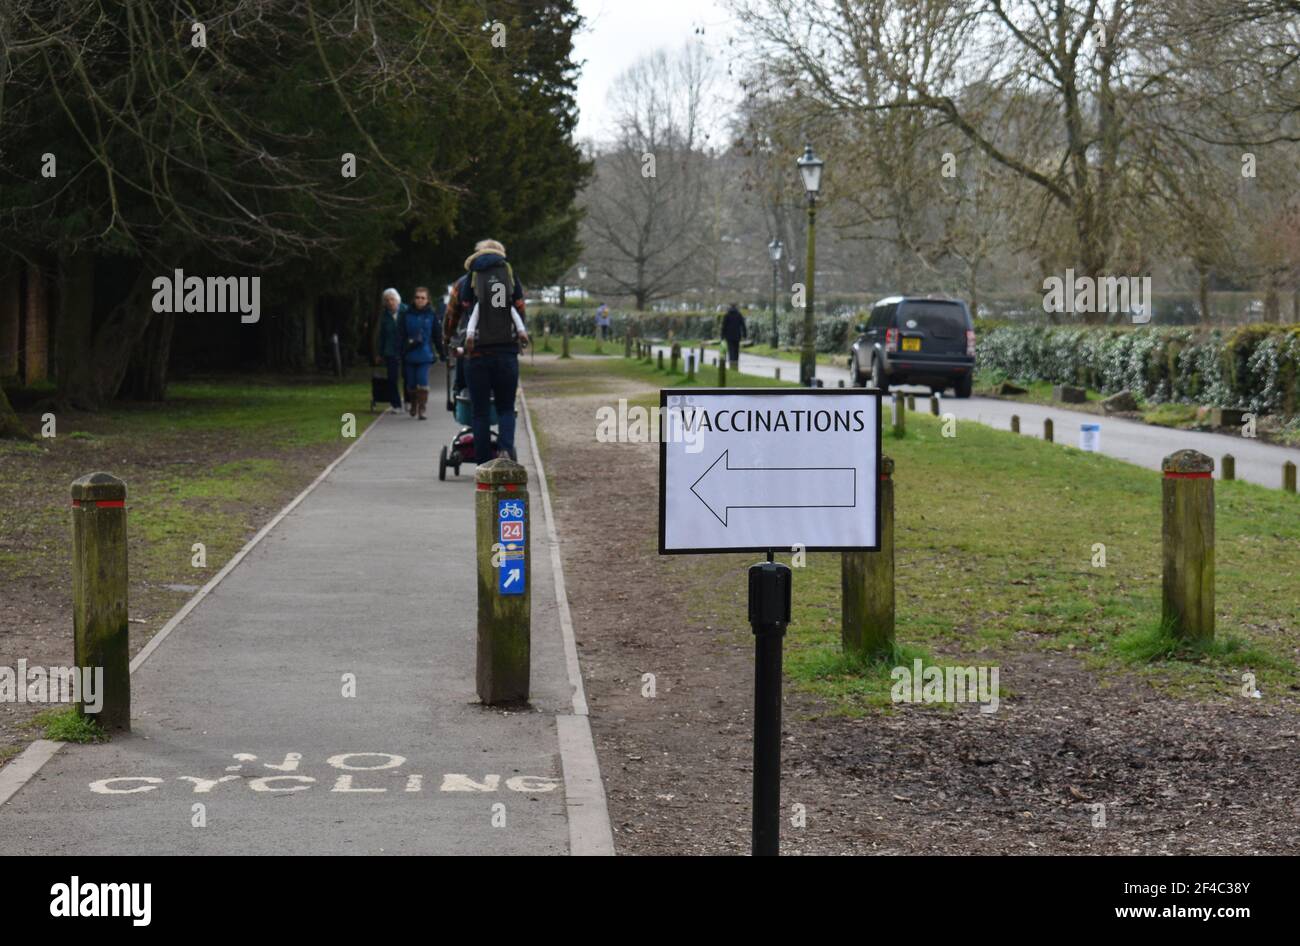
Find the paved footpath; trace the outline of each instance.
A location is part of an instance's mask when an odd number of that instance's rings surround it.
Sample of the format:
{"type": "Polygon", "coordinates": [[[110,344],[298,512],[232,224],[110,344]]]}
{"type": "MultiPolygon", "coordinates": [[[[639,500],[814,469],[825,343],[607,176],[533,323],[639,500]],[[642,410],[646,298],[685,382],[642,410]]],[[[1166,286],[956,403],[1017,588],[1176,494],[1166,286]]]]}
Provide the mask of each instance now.
{"type": "MultiPolygon", "coordinates": [[[[1274,488],[1282,487],[1282,464],[1289,459],[1300,467],[1300,450],[1226,434],[1166,428],[1118,418],[1070,410],[1058,405],[1045,406],[991,398],[972,397],[967,399],[942,398],[941,412],[1008,431],[1012,415],[1019,415],[1023,434],[1042,438],[1044,418],[1053,419],[1055,442],[1077,446],[1082,423],[1101,424],[1100,452],[1137,465],[1159,470],[1164,457],[1182,448],[1195,449],[1214,458],[1217,477],[1223,455],[1230,452],[1236,459],[1236,478],[1274,488]]],[[[798,362],[748,354],[742,350],[740,361],[741,372],[771,377],[778,366],[783,378],[798,380],[798,362]]],[[[847,367],[817,364],[816,374],[828,386],[851,383],[847,367]]],[[[929,411],[929,389],[919,386],[903,386],[890,389],[898,392],[924,394],[925,402],[918,397],[917,410],[929,411]]],[[[706,362],[712,367],[718,354],[716,348],[706,350],[706,362]]],[[[703,380],[708,384],[717,375],[706,373],[703,380]]],[[[668,347],[656,344],[655,349],[670,354],[668,347]]]]}
{"type": "MultiPolygon", "coordinates": [[[[507,713],[479,706],[475,692],[474,465],[443,482],[437,480],[437,452],[457,428],[441,401],[443,374],[436,369],[429,422],[383,416],[329,474],[185,617],[133,674],[133,733],[99,746],[65,746],[0,808],[0,850],[10,854],[556,854],[579,853],[609,853],[609,829],[580,688],[570,685],[577,659],[565,650],[546,524],[525,426],[517,450],[530,475],[533,639],[532,709],[507,713]],[[343,697],[344,674],[355,674],[356,698],[343,697]],[[195,826],[199,803],[207,827],[195,826]]],[[[38,742],[28,763],[50,745],[38,742]]]]}

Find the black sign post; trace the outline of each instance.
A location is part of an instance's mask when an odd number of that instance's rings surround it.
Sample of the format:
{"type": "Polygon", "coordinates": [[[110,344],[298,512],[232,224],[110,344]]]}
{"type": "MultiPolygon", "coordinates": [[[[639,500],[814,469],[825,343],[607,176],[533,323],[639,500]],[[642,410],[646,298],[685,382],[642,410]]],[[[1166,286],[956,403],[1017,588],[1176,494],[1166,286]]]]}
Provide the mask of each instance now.
{"type": "Polygon", "coordinates": [[[661,390],[659,554],[766,552],[767,560],[750,566],[748,573],[748,618],[755,636],[755,666],[752,855],[778,856],[781,817],[780,784],[783,639],[791,617],[792,568],[774,561],[774,549],[813,551],[879,551],[881,526],[878,481],[881,469],[880,391],[861,389],[739,389],[661,390]]]}
{"type": "Polygon", "coordinates": [[[768,562],[751,565],[748,575],[748,615],[755,637],[755,703],[752,826],[752,855],[757,856],[775,856],[779,854],[780,800],[780,766],[782,699],[782,659],[783,637],[791,616],[791,570],[787,565],[773,562],[772,551],[768,551],[768,562]]]}

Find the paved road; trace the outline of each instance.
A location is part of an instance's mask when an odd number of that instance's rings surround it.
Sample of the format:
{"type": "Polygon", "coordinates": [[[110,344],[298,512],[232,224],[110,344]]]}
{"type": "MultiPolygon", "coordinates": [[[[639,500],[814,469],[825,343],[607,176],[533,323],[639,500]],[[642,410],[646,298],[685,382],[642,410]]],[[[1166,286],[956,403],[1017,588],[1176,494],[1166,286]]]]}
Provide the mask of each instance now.
{"type": "MultiPolygon", "coordinates": [[[[1275,488],[1281,487],[1283,462],[1290,460],[1300,466],[1300,449],[1282,447],[1232,435],[1178,430],[1066,409],[978,397],[966,399],[943,398],[941,412],[952,413],[960,420],[970,420],[1001,429],[1009,429],[1012,414],[1020,416],[1022,433],[1041,438],[1044,418],[1053,419],[1056,442],[1078,445],[1080,424],[1100,423],[1100,452],[1157,471],[1164,457],[1181,448],[1196,449],[1214,458],[1217,471],[1225,452],[1236,457],[1236,478],[1275,488]]],[[[743,373],[771,376],[779,366],[783,378],[798,379],[798,363],[741,352],[740,367],[743,373]]],[[[851,384],[847,367],[817,365],[817,375],[826,385],[851,384]]],[[[891,390],[929,395],[928,388],[903,386],[891,390]]],[[[706,351],[706,362],[711,365],[718,355],[715,349],[706,351]]],[[[918,403],[918,409],[929,410],[928,404],[918,403]]]]}
{"type": "MultiPolygon", "coordinates": [[[[436,396],[430,421],[386,415],[317,488],[272,531],[169,635],[133,676],[133,733],[101,746],[66,746],[0,810],[0,849],[7,854],[270,854],[301,853],[566,854],[570,843],[556,718],[573,711],[541,509],[534,495],[532,710],[505,714],[476,703],[472,464],[444,483],[437,481],[436,455],[456,427],[436,396]],[[343,698],[343,674],[356,674],[356,697],[343,698]],[[193,827],[197,803],[203,804],[206,827],[193,827]]],[[[521,461],[534,470],[525,435],[519,444],[521,461]]]]}

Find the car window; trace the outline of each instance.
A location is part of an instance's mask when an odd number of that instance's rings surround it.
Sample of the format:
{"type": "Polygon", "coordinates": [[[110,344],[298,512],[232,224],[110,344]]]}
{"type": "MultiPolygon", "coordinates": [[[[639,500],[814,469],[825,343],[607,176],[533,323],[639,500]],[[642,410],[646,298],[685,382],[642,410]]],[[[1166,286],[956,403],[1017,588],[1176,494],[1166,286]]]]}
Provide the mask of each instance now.
{"type": "Polygon", "coordinates": [[[873,311],[869,329],[879,329],[887,327],[891,324],[893,314],[897,307],[896,303],[895,304],[879,305],[873,311]]]}
{"type": "Polygon", "coordinates": [[[932,337],[945,338],[962,336],[968,327],[966,313],[959,303],[932,302],[902,303],[899,324],[904,330],[923,331],[932,337]]]}

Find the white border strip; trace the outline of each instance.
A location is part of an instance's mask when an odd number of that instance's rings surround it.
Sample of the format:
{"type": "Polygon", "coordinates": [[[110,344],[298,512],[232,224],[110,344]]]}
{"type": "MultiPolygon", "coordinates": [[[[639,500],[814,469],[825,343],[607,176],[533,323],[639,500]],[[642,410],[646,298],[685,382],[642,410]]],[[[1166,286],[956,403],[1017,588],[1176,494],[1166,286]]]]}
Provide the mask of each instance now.
{"type": "Polygon", "coordinates": [[[564,781],[571,856],[611,856],[615,853],[606,799],[594,745],[563,573],[559,539],[551,506],[543,462],[522,386],[519,392],[545,518],[568,674],[573,691],[573,715],[556,715],[556,724],[564,781]]]}
{"type": "Polygon", "coordinates": [[[45,763],[57,753],[62,746],[62,742],[41,739],[33,742],[22,753],[0,770],[0,806],[2,806],[38,772],[45,763]]]}
{"type": "MultiPolygon", "coordinates": [[[[130,663],[129,670],[133,674],[180,623],[248,554],[269,532],[291,512],[358,446],[369,432],[375,428],[385,415],[381,413],[344,452],[333,461],[301,492],[282,509],[261,529],[197,592],[180,609],[146,644],[130,663]]],[[[41,739],[33,742],[15,759],[0,769],[0,807],[19,791],[57,752],[65,743],[41,739]]]]}

